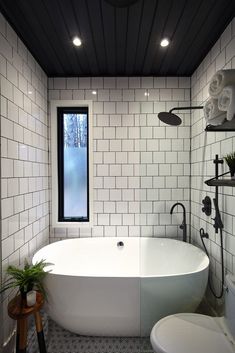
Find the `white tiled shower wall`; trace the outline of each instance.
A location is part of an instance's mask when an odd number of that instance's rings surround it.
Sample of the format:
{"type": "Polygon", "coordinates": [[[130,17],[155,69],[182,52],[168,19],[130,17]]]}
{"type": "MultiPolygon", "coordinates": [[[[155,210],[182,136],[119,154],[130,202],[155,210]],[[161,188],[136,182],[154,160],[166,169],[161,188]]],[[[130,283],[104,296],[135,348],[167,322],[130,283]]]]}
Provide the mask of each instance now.
{"type": "MultiPolygon", "coordinates": [[[[24,258],[33,255],[38,248],[48,243],[49,238],[49,197],[48,174],[48,127],[47,104],[47,76],[0,13],[0,64],[1,100],[1,232],[2,264],[3,270],[9,264],[22,265],[24,258]]],[[[9,299],[6,295],[3,303],[4,341],[8,338],[13,326],[13,321],[7,317],[7,303],[9,299]]],[[[2,323],[0,323],[0,330],[2,330],[2,323]]]]}
{"type": "MultiPolygon", "coordinates": [[[[94,206],[94,228],[51,229],[51,242],[66,237],[89,236],[163,236],[176,237],[181,235],[183,231],[178,231],[178,226],[182,219],[182,212],[172,216],[168,213],[172,204],[177,201],[184,202],[189,212],[190,159],[190,114],[182,114],[183,124],[179,127],[171,127],[161,123],[157,117],[158,112],[168,110],[173,107],[190,105],[190,78],[165,77],[157,78],[153,77],[115,78],[49,78],[49,101],[54,99],[59,100],[92,100],[93,104],[94,174],[94,188],[93,192],[94,206]],[[91,94],[95,90],[97,94],[91,94]]],[[[189,221],[189,213],[187,215],[189,221]]]]}
{"type": "MultiPolygon", "coordinates": [[[[205,122],[200,111],[192,114],[192,125],[191,132],[192,136],[191,145],[191,172],[192,176],[191,181],[191,210],[192,214],[191,219],[191,231],[193,240],[201,245],[199,230],[201,226],[209,233],[210,239],[206,241],[211,257],[211,268],[213,275],[213,280],[218,293],[220,286],[221,274],[220,245],[219,234],[216,235],[214,231],[211,218],[214,217],[214,210],[211,217],[206,217],[201,211],[202,205],[201,200],[207,195],[213,198],[214,196],[215,188],[206,186],[203,181],[214,176],[214,167],[213,160],[217,154],[221,157],[235,150],[235,132],[204,132],[205,122]]],[[[203,105],[208,97],[208,85],[213,74],[220,69],[235,69],[235,19],[233,19],[224,32],[192,76],[191,85],[192,104],[203,105]]],[[[224,221],[224,234],[225,262],[227,271],[235,274],[235,189],[230,187],[219,187],[219,202],[223,223],[224,221]]],[[[221,173],[228,170],[225,164],[219,168],[221,173]]]]}

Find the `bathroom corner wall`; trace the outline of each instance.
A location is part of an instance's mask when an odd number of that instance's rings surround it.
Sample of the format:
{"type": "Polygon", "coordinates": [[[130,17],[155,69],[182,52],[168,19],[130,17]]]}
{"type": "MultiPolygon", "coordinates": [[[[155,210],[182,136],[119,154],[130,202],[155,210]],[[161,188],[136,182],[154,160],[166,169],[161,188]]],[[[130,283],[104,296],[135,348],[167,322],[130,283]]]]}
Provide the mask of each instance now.
{"type": "Polygon", "coordinates": [[[178,226],[182,219],[182,211],[172,216],[169,214],[170,206],[177,201],[182,201],[189,212],[190,160],[190,114],[182,114],[183,124],[178,127],[171,127],[161,123],[156,116],[158,112],[168,110],[176,106],[187,106],[190,102],[190,78],[179,78],[133,77],[127,78],[119,77],[115,78],[111,77],[75,78],[49,78],[49,100],[59,99],[93,100],[94,174],[94,224],[93,228],[52,229],[50,242],[68,237],[107,236],[163,236],[174,237],[181,236],[178,226]],[[91,94],[93,90],[97,91],[96,95],[91,94]]]}
{"type": "MultiPolygon", "coordinates": [[[[219,234],[215,234],[211,219],[214,215],[214,210],[211,217],[207,217],[201,212],[202,205],[201,201],[207,195],[213,198],[214,196],[215,188],[206,186],[204,181],[214,176],[214,168],[213,159],[217,153],[221,158],[226,154],[235,151],[235,132],[205,132],[204,129],[206,124],[202,112],[195,111],[192,116],[192,127],[191,131],[192,137],[191,168],[192,172],[191,193],[191,230],[193,241],[201,245],[199,230],[202,226],[209,234],[210,240],[205,240],[211,257],[211,268],[213,276],[213,282],[218,293],[221,283],[221,274],[220,243],[219,234]]],[[[192,105],[203,105],[208,97],[208,87],[210,80],[215,72],[221,69],[235,69],[235,19],[233,19],[219,39],[194,73],[191,79],[191,87],[192,105]]],[[[228,272],[235,273],[235,189],[227,187],[219,187],[219,206],[222,214],[222,218],[224,225],[224,231],[225,265],[228,272]]],[[[223,165],[223,167],[219,167],[221,172],[228,171],[227,165],[223,165]]]]}
{"type": "MultiPolygon", "coordinates": [[[[2,15],[0,13],[0,79],[1,85],[0,89],[1,107],[1,248],[1,253],[3,273],[8,264],[23,265],[24,258],[29,257],[39,248],[47,243],[49,239],[49,201],[48,178],[48,127],[47,104],[47,77],[40,67],[2,15]]],[[[9,297],[5,294],[3,304],[3,326],[1,321],[0,330],[4,330],[4,341],[8,340],[13,328],[13,320],[9,319],[7,313],[7,305],[9,297]]]]}

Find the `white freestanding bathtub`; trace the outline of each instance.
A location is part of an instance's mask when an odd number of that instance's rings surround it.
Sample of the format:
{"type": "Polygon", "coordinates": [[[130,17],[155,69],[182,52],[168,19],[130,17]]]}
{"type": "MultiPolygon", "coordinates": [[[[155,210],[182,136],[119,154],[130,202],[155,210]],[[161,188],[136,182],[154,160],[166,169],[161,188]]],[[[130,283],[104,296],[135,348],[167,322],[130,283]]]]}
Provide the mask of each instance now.
{"type": "Polygon", "coordinates": [[[47,310],[51,318],[63,327],[73,332],[84,335],[113,336],[144,336],[149,335],[151,328],[161,318],[167,315],[179,312],[193,312],[201,301],[207,285],[209,260],[203,251],[193,245],[172,239],[162,238],[82,238],[65,240],[50,244],[37,252],[33,258],[33,263],[43,259],[55,265],[48,267],[52,270],[47,276],[45,282],[48,294],[48,301],[47,310]],[[123,246],[118,246],[119,242],[123,242],[123,246]]]}

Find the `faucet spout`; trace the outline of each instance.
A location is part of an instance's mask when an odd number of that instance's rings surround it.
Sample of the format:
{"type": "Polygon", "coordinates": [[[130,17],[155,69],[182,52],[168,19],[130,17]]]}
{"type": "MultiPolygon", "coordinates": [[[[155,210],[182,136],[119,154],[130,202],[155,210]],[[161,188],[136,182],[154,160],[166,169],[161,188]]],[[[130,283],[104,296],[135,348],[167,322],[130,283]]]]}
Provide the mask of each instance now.
{"type": "Polygon", "coordinates": [[[187,232],[186,215],[186,211],[185,207],[182,203],[179,202],[175,203],[171,208],[170,213],[172,216],[175,207],[177,206],[181,206],[183,210],[183,219],[182,223],[179,228],[183,230],[183,241],[186,242],[187,242],[187,232]]]}

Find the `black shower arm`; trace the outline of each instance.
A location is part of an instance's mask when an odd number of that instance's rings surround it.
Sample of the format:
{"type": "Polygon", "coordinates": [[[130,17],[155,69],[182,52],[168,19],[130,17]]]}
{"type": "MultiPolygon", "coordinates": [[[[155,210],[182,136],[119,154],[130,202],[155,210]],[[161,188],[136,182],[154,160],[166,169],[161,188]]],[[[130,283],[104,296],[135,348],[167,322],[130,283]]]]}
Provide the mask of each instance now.
{"type": "Polygon", "coordinates": [[[175,110],[192,110],[199,109],[203,109],[203,106],[192,106],[188,107],[176,107],[172,108],[169,112],[170,113],[175,110]]]}

